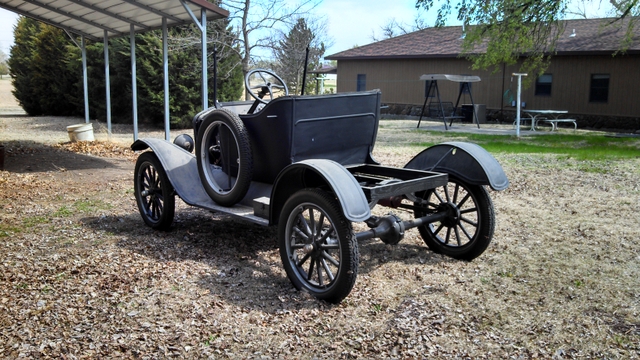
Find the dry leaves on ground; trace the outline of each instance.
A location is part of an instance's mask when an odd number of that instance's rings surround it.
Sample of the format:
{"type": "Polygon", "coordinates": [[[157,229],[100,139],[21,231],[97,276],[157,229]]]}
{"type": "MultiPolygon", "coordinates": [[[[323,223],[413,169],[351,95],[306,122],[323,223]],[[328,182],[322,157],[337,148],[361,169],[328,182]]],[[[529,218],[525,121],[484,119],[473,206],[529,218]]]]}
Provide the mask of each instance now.
{"type": "Polygon", "coordinates": [[[108,158],[125,158],[135,160],[137,155],[131,148],[122,146],[122,145],[107,141],[78,141],[74,142],[67,142],[54,145],[54,148],[66,150],[71,152],[108,158]]]}
{"type": "MultiPolygon", "coordinates": [[[[512,184],[508,190],[492,194],[498,222],[493,242],[486,253],[471,263],[456,261],[428,251],[416,231],[408,231],[405,239],[395,247],[373,240],[360,242],[361,263],[354,291],[339,305],[328,305],[293,289],[282,268],[276,244],[276,230],[237,221],[178,203],[175,225],[170,232],[157,232],[143,225],[133,198],[132,172],[134,155],[126,148],[105,144],[66,143],[56,145],[57,155],[77,160],[78,153],[102,159],[97,168],[40,171],[0,172],[0,356],[8,358],[26,357],[85,358],[111,357],[250,358],[443,358],[640,358],[640,252],[638,160],[597,164],[603,172],[585,171],[594,165],[546,155],[499,156],[512,184]]],[[[375,155],[386,163],[400,166],[419,150],[413,147],[380,147],[375,155]]],[[[33,161],[43,149],[34,146],[10,160],[33,161]]]]}

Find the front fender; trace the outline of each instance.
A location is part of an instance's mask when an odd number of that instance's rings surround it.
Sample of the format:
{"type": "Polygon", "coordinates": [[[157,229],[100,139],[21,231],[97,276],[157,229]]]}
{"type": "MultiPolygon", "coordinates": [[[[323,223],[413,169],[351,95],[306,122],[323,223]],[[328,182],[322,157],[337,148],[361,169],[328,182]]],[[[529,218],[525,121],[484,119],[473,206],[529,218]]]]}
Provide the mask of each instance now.
{"type": "Polygon", "coordinates": [[[494,190],[498,191],[506,189],[509,184],[507,177],[502,168],[495,158],[483,148],[476,144],[463,142],[447,142],[427,148],[417,155],[405,165],[405,168],[430,171],[443,172],[454,176],[471,184],[478,185],[488,185],[494,190]]]}
{"type": "Polygon", "coordinates": [[[149,138],[136,140],[131,146],[132,150],[139,151],[151,148],[158,158],[162,165],[164,170],[177,194],[187,203],[191,205],[200,204],[205,204],[211,202],[210,198],[204,189],[200,180],[197,168],[197,161],[195,156],[180,147],[165,140],[149,138]]]}
{"type": "Polygon", "coordinates": [[[350,172],[337,162],[324,159],[310,159],[291,164],[281,171],[276,179],[271,195],[270,218],[272,224],[277,224],[281,211],[286,201],[296,192],[305,188],[329,188],[337,197],[346,218],[351,221],[358,222],[367,220],[371,215],[368,202],[359,184],[350,172]]]}

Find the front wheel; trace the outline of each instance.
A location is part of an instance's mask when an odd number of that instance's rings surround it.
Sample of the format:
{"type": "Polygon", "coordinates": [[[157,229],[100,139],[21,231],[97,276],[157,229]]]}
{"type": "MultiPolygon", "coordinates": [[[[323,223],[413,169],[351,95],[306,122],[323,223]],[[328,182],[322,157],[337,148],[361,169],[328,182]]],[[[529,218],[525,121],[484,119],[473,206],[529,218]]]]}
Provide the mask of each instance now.
{"type": "Polygon", "coordinates": [[[174,190],[157,156],[152,152],[145,152],[140,155],[137,160],[134,173],[135,180],[134,185],[135,196],[139,211],[145,223],[152,228],[159,230],[168,230],[172,224],[175,212],[175,197],[174,190]]]}
{"type": "Polygon", "coordinates": [[[458,259],[470,261],[482,254],[488,246],[493,236],[495,225],[495,216],[492,202],[484,186],[468,184],[456,178],[450,176],[447,185],[415,194],[417,198],[415,204],[417,208],[414,214],[416,218],[424,216],[429,213],[440,211],[447,211],[449,216],[443,220],[432,223],[418,228],[423,240],[432,251],[458,259]]]}
{"type": "Polygon", "coordinates": [[[305,189],[297,192],[287,200],[280,215],[278,233],[280,255],[288,277],[296,288],[310,293],[317,298],[332,303],[338,303],[346,297],[354,286],[358,271],[359,253],[356,238],[349,221],[345,217],[337,200],[330,194],[317,189],[305,189]]]}

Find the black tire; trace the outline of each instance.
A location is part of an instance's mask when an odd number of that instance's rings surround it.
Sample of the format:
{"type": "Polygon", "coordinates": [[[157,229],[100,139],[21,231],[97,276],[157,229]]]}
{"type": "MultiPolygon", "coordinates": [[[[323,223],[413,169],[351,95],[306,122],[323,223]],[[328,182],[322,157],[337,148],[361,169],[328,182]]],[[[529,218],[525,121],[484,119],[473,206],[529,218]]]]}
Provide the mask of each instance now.
{"type": "Polygon", "coordinates": [[[297,192],[287,200],[280,215],[278,232],[280,256],[289,279],[298,290],[307,291],[317,298],[332,303],[338,303],[348,295],[354,286],[358,272],[359,258],[358,244],[350,222],[344,215],[338,202],[332,195],[317,189],[305,189],[297,192]]]}
{"type": "Polygon", "coordinates": [[[416,194],[419,199],[414,205],[425,208],[425,210],[415,210],[414,214],[416,218],[424,216],[428,213],[445,209],[453,215],[442,221],[438,221],[418,228],[421,236],[428,247],[433,251],[458,259],[470,261],[482,254],[490,243],[493,236],[495,225],[495,216],[492,202],[487,191],[483,186],[475,185],[470,185],[460,180],[450,176],[447,185],[416,194]]]}
{"type": "Polygon", "coordinates": [[[137,160],[134,173],[134,189],[137,205],[140,213],[145,223],[152,228],[159,230],[168,230],[172,224],[175,212],[175,196],[174,189],[169,180],[157,156],[152,152],[145,152],[140,155],[137,160]]]}
{"type": "Polygon", "coordinates": [[[224,206],[231,206],[242,200],[248,191],[253,175],[253,164],[251,147],[247,131],[238,115],[225,109],[219,109],[211,112],[201,124],[198,132],[196,152],[198,172],[204,188],[210,197],[218,204],[224,206]]]}

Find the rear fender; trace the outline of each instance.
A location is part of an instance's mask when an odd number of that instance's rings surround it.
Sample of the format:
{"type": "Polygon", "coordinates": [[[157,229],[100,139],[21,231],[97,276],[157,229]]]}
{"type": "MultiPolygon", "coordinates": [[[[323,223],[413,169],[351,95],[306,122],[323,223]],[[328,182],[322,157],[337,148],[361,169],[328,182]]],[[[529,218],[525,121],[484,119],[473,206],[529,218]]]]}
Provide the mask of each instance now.
{"type": "Polygon", "coordinates": [[[279,221],[281,211],[286,201],[296,192],[305,188],[324,188],[336,195],[345,216],[350,221],[359,222],[367,220],[371,215],[369,205],[363,192],[357,181],[350,172],[337,162],[324,159],[310,159],[294,163],[288,166],[279,173],[271,193],[270,210],[270,221],[273,226],[279,221]]]}
{"type": "Polygon", "coordinates": [[[456,177],[470,184],[477,185],[488,185],[494,190],[498,191],[506,189],[509,184],[507,177],[501,166],[494,157],[483,148],[476,144],[463,142],[447,142],[427,148],[417,155],[405,165],[405,168],[446,173],[456,177]]]}

